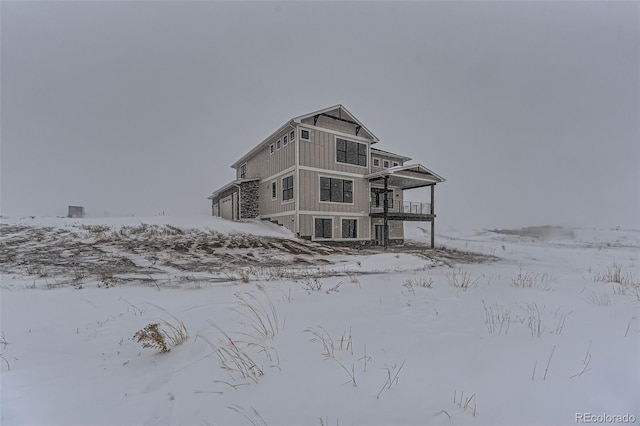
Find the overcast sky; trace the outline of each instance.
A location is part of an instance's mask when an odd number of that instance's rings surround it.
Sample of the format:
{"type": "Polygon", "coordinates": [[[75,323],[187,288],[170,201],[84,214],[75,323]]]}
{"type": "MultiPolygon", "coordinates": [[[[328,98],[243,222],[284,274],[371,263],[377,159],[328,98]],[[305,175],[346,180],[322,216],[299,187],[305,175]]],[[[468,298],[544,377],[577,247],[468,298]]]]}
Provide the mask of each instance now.
{"type": "Polygon", "coordinates": [[[209,194],[235,177],[229,165],[292,117],[342,103],[382,141],[375,146],[409,156],[448,179],[436,188],[436,210],[440,226],[462,229],[545,225],[640,228],[640,2],[347,2],[1,2],[0,6],[1,194],[0,212],[4,215],[64,215],[68,204],[84,205],[90,215],[209,214],[209,194]]]}

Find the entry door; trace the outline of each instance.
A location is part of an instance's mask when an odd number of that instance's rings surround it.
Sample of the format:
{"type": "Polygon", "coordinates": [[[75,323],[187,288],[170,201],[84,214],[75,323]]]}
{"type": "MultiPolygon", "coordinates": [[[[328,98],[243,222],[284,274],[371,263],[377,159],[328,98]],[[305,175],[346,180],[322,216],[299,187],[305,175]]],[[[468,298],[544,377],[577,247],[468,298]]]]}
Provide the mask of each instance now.
{"type": "Polygon", "coordinates": [[[384,225],[377,225],[376,223],[375,228],[375,245],[382,246],[384,243],[384,225]]]}

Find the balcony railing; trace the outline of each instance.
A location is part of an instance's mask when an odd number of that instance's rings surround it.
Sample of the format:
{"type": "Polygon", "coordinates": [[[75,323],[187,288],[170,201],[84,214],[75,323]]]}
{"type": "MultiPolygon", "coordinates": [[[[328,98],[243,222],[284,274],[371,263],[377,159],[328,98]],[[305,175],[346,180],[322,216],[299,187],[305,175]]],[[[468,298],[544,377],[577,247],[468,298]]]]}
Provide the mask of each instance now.
{"type": "MultiPolygon", "coordinates": [[[[388,201],[389,205],[388,211],[396,213],[417,214],[431,214],[431,203],[426,203],[409,201],[405,201],[401,203],[397,202],[394,203],[394,200],[390,198],[388,201]]],[[[383,202],[381,199],[380,202],[372,201],[371,204],[371,212],[379,213],[384,210],[383,206],[383,202]]]]}

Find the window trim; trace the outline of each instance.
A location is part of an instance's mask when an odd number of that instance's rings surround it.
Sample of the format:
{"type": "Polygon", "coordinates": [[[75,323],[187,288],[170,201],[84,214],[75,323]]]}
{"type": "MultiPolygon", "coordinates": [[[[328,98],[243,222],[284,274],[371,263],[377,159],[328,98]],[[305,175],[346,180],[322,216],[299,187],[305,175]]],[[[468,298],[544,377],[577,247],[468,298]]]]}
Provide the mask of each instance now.
{"type": "Polygon", "coordinates": [[[354,194],[356,193],[355,188],[355,180],[341,177],[338,175],[331,176],[319,174],[318,177],[318,202],[322,204],[345,205],[355,205],[355,199],[354,194]],[[352,202],[326,201],[321,201],[321,178],[335,179],[339,179],[343,181],[352,181],[352,202]]]}
{"type": "Polygon", "coordinates": [[[272,197],[270,198],[273,200],[271,201],[279,199],[277,197],[278,193],[277,186],[277,179],[271,182],[271,193],[272,197]],[[275,197],[274,195],[275,193],[275,197]]]}
{"type": "Polygon", "coordinates": [[[333,240],[335,239],[333,235],[334,233],[334,222],[335,216],[326,216],[322,215],[324,216],[312,216],[312,228],[313,226],[312,235],[312,241],[316,241],[321,240],[325,241],[329,240],[333,240]],[[316,237],[315,227],[316,221],[316,219],[330,220],[331,222],[331,237],[327,238],[328,237],[316,237]]]}
{"type": "Polygon", "coordinates": [[[282,146],[281,145],[281,139],[278,139],[276,142],[276,150],[280,150],[282,146]]]}
{"type": "Polygon", "coordinates": [[[359,225],[360,227],[359,218],[355,217],[344,216],[339,218],[340,222],[340,239],[347,241],[354,241],[359,239],[358,235],[359,225]],[[343,237],[343,221],[345,221],[346,220],[354,220],[355,222],[355,233],[356,233],[355,237],[343,237]]]}
{"type": "Polygon", "coordinates": [[[389,168],[391,163],[390,162],[389,160],[383,160],[383,168],[389,168]]]}
{"type": "Polygon", "coordinates": [[[246,162],[242,164],[241,164],[239,168],[239,179],[243,179],[246,178],[247,163],[246,162]]]}
{"type": "Polygon", "coordinates": [[[393,167],[396,167],[400,165],[399,162],[395,161],[392,162],[393,167]]]}
{"type": "Polygon", "coordinates": [[[295,134],[296,134],[295,130],[291,130],[289,134],[289,141],[292,143],[296,142],[295,141],[295,134]]]}
{"type": "Polygon", "coordinates": [[[372,166],[376,167],[380,167],[380,158],[374,157],[372,159],[372,166]]]}
{"type": "Polygon", "coordinates": [[[273,143],[271,144],[270,145],[270,153],[271,155],[274,154],[275,151],[275,147],[273,143]]]}
{"type": "Polygon", "coordinates": [[[310,130],[304,128],[300,128],[300,133],[299,131],[300,139],[300,140],[304,140],[309,141],[310,139],[310,130]],[[309,137],[305,138],[303,136],[303,132],[307,132],[307,136],[309,137]]]}
{"type": "Polygon", "coordinates": [[[282,200],[281,204],[287,204],[291,203],[295,201],[295,189],[294,174],[288,174],[290,175],[283,176],[281,179],[282,184],[281,187],[282,196],[282,200]],[[284,184],[284,180],[290,177],[291,177],[292,179],[292,186],[293,187],[285,189],[284,184]],[[285,199],[284,192],[286,190],[288,191],[289,189],[291,190],[291,194],[292,194],[291,198],[285,199]]]}
{"type": "Polygon", "coordinates": [[[282,138],[282,147],[287,146],[289,142],[288,140],[288,136],[286,133],[282,138]]]}
{"type": "Polygon", "coordinates": [[[334,142],[333,146],[335,154],[334,155],[334,163],[337,165],[349,166],[354,167],[359,167],[365,169],[369,169],[370,146],[368,143],[362,142],[355,140],[350,139],[346,137],[336,135],[332,135],[334,136],[334,142]],[[366,153],[365,156],[367,164],[363,166],[362,165],[343,162],[338,161],[337,156],[338,156],[337,143],[337,139],[341,139],[346,141],[355,143],[365,145],[366,149],[366,153]]]}

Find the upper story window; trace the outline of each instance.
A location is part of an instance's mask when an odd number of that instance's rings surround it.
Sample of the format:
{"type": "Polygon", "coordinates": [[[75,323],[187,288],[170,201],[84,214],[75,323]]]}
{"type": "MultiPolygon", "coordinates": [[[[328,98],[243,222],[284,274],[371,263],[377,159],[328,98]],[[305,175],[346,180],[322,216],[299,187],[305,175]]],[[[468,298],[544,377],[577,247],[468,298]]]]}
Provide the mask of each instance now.
{"type": "Polygon", "coordinates": [[[394,160],[393,165],[394,167],[399,166],[399,163],[395,161],[394,160]]]}
{"type": "Polygon", "coordinates": [[[284,135],[282,141],[283,147],[287,145],[288,143],[288,136],[286,135],[284,135]]]}
{"type": "Polygon", "coordinates": [[[274,144],[271,144],[270,147],[270,154],[273,154],[275,150],[274,144]]]}
{"type": "Polygon", "coordinates": [[[342,163],[351,164],[359,166],[367,166],[367,144],[336,138],[336,161],[342,163]]]}
{"type": "Polygon", "coordinates": [[[292,130],[290,133],[290,141],[293,142],[294,142],[295,136],[295,132],[292,130]]]}
{"type": "Polygon", "coordinates": [[[344,203],[353,203],[353,181],[334,178],[320,177],[320,201],[344,203]]]}
{"type": "Polygon", "coordinates": [[[277,150],[281,149],[281,141],[279,138],[276,143],[276,148],[277,150]]]}
{"type": "Polygon", "coordinates": [[[310,138],[309,131],[305,129],[301,129],[300,134],[300,139],[307,140],[310,138]]]}
{"type": "Polygon", "coordinates": [[[383,167],[385,168],[389,168],[390,166],[390,162],[387,160],[383,160],[383,167]]]}
{"type": "Polygon", "coordinates": [[[292,200],[293,198],[293,176],[289,176],[282,179],[282,192],[283,194],[282,199],[283,201],[292,200]]]}
{"type": "Polygon", "coordinates": [[[241,179],[242,179],[246,178],[246,174],[247,164],[245,163],[240,166],[239,177],[241,179]]]}
{"type": "Polygon", "coordinates": [[[273,199],[277,199],[277,182],[275,181],[273,181],[271,186],[272,198],[273,199]]]}
{"type": "Polygon", "coordinates": [[[373,166],[379,167],[380,165],[380,159],[378,158],[373,158],[373,166]]]}

